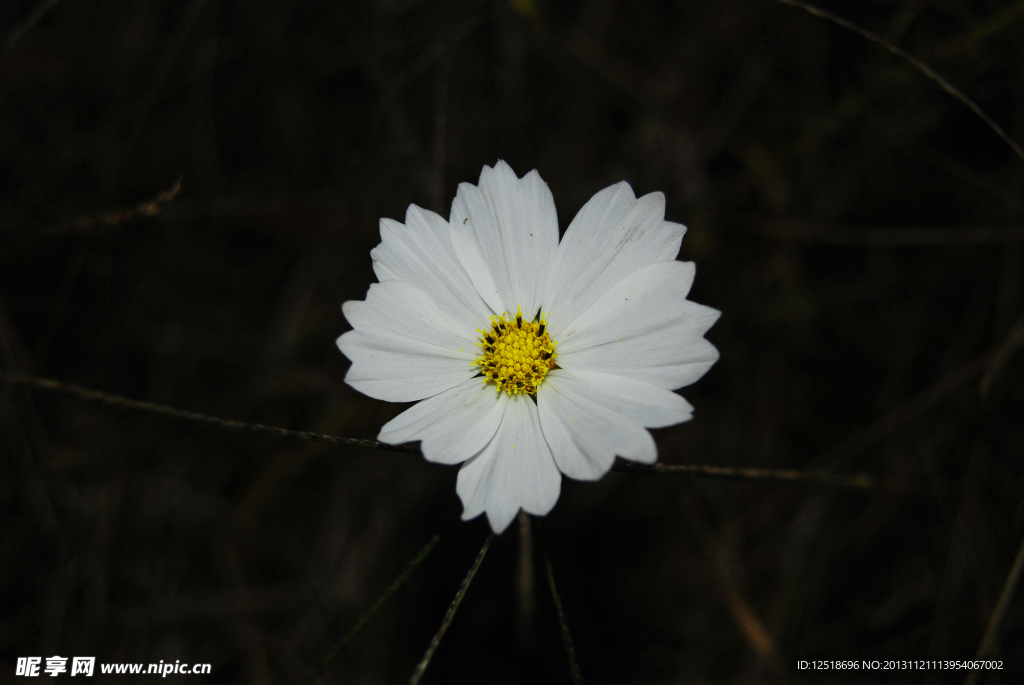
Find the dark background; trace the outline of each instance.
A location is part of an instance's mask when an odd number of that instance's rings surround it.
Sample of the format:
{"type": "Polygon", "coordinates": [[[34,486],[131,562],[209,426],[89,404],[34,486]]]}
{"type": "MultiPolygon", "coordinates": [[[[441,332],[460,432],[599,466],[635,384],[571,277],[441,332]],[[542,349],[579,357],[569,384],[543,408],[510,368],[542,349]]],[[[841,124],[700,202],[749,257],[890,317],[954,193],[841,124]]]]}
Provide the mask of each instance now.
{"type": "MultiPolygon", "coordinates": [[[[343,384],[348,362],[333,343],[347,328],[339,304],[367,293],[379,217],[402,219],[409,202],[447,213],[459,182],[476,182],[482,166],[505,158],[520,175],[536,167],[552,189],[563,229],[594,192],[625,178],[639,194],[665,192],[668,219],[689,225],[680,256],[699,265],[691,298],[724,312],[709,336],[722,360],[684,395],[697,407],[693,422],[655,432],[663,462],[866,472],[888,486],[866,492],[800,484],[612,473],[596,485],[570,482],[542,527],[586,683],[834,682],[835,674],[797,673],[796,658],[973,658],[1024,535],[1024,365],[1012,352],[1021,341],[1023,229],[976,234],[968,228],[1021,226],[1024,164],[975,114],[903,61],[848,30],[769,0],[622,2],[388,0],[272,2],[264,0],[24,1],[0,5],[0,347],[2,368],[227,418],[366,439],[405,407],[369,399],[343,384]],[[182,190],[158,215],[119,214],[170,189],[181,176],[182,190]]],[[[99,662],[209,662],[214,674],[176,678],[179,682],[302,683],[435,532],[443,536],[433,554],[325,673],[323,683],[406,683],[489,530],[484,519],[460,524],[455,468],[428,464],[416,456],[253,435],[5,383],[0,398],[3,462],[0,484],[0,682],[12,681],[17,656],[95,656],[99,662]]],[[[1018,0],[828,2],[826,6],[923,58],[1019,140],[1024,139],[1024,8],[1018,0]]],[[[538,547],[533,632],[517,629],[517,538],[515,525],[494,542],[423,683],[571,683],[538,547]]],[[[982,681],[1012,683],[1024,667],[1024,596],[1009,604],[997,649],[1008,670],[982,681]]],[[[878,681],[964,682],[960,673],[878,681]]]]}

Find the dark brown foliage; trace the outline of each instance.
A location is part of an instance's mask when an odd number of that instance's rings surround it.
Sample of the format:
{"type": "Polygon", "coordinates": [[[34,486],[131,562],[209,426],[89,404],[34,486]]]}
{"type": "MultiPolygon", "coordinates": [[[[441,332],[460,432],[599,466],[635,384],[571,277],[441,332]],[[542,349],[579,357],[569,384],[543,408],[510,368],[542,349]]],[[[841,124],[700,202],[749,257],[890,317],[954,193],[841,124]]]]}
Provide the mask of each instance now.
{"type": "MultiPolygon", "coordinates": [[[[152,0],[144,2],[22,0],[0,12],[0,370],[38,375],[185,410],[316,433],[369,438],[404,407],[368,399],[343,384],[348,363],[333,342],[347,327],[338,306],[366,295],[380,216],[402,220],[410,202],[446,213],[459,182],[475,182],[482,166],[505,158],[520,175],[536,167],[553,190],[562,228],[596,191],[625,178],[637,193],[665,192],[668,219],[689,225],[680,256],[699,265],[691,298],[724,312],[709,336],[722,355],[707,377],[682,392],[697,408],[693,422],[655,432],[662,462],[870,473],[884,487],[868,490],[616,471],[597,484],[567,482],[543,534],[585,682],[835,682],[794,668],[797,657],[974,658],[1024,534],[1024,372],[1022,365],[1024,163],[970,110],[898,58],[854,33],[788,6],[757,0],[706,2],[359,0],[152,0]]],[[[488,533],[485,520],[461,523],[453,469],[409,455],[236,432],[5,384],[0,391],[0,680],[6,681],[18,656],[96,656],[99,662],[210,662],[217,683],[303,683],[436,532],[444,536],[432,554],[325,672],[323,683],[407,682],[488,533]]],[[[1010,0],[829,2],[824,6],[897,44],[949,79],[1018,141],[1024,139],[1024,16],[1010,0]]],[[[517,539],[514,526],[493,545],[422,683],[566,683],[571,681],[558,619],[543,583],[516,583],[517,539]],[[517,587],[537,588],[532,627],[517,625],[517,587]]],[[[1008,670],[983,682],[1019,682],[1024,660],[1024,591],[1009,603],[996,646],[1008,670]]],[[[933,682],[964,682],[959,673],[930,675],[933,682]]]]}

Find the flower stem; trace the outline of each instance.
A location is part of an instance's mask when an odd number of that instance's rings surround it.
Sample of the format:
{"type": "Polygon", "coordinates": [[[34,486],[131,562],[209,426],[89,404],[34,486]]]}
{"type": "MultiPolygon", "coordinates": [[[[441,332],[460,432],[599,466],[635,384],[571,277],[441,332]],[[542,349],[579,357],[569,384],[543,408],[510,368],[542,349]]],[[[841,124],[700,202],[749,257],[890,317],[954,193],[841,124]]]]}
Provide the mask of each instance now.
{"type": "Polygon", "coordinates": [[[322,675],[329,665],[345,648],[350,641],[362,630],[365,625],[375,614],[405,583],[411,575],[433,550],[440,540],[440,536],[435,534],[406,568],[377,600],[374,604],[349,631],[327,657],[311,679],[310,683],[314,682],[322,675]]]}
{"type": "Polygon", "coordinates": [[[541,547],[544,556],[546,576],[560,624],[563,643],[565,648],[574,685],[582,685],[583,681],[580,669],[576,657],[570,631],[559,594],[556,587],[552,565],[541,535],[541,547]]]}
{"type": "Polygon", "coordinates": [[[518,629],[520,645],[526,647],[532,645],[534,634],[535,594],[534,585],[533,540],[530,517],[521,509],[518,515],[519,541],[519,559],[517,583],[518,599],[518,629]]]}
{"type": "Polygon", "coordinates": [[[471,582],[481,564],[486,553],[494,538],[494,533],[490,533],[476,559],[462,583],[454,599],[445,615],[441,625],[413,673],[410,679],[410,685],[417,685],[430,662],[435,651],[448,628],[458,607],[466,593],[471,582]]]}

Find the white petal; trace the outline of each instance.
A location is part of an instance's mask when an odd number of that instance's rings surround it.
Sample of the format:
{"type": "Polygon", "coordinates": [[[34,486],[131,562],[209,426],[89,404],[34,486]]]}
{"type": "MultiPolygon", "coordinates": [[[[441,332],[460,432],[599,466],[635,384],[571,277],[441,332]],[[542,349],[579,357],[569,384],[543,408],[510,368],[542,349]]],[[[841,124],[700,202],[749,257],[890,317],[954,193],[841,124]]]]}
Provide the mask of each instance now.
{"type": "Polygon", "coordinates": [[[348,301],[343,306],[343,312],[354,330],[342,335],[337,342],[340,349],[353,362],[345,381],[368,396],[390,401],[409,401],[422,399],[452,387],[475,375],[479,371],[470,365],[477,355],[474,333],[466,323],[459,322],[440,310],[432,300],[416,288],[402,281],[390,280],[371,285],[366,301],[348,301]]]}
{"type": "Polygon", "coordinates": [[[559,245],[549,273],[543,304],[553,327],[569,328],[582,313],[610,288],[627,276],[655,261],[675,260],[686,228],[682,225],[664,220],[665,199],[662,193],[652,193],[637,199],[628,183],[624,181],[599,192],[584,205],[569,226],[559,245]]]}
{"type": "Polygon", "coordinates": [[[493,385],[486,385],[477,377],[420,402],[393,419],[382,428],[378,440],[392,444],[399,444],[421,440],[421,448],[427,461],[445,464],[455,464],[463,462],[481,451],[493,437],[501,422],[507,394],[496,392],[493,385]]]}
{"type": "Polygon", "coordinates": [[[346,301],[342,307],[343,313],[355,330],[369,337],[384,339],[390,347],[414,353],[471,361],[479,354],[474,344],[480,339],[472,324],[455,319],[444,311],[429,297],[416,287],[399,280],[389,280],[382,283],[371,284],[365,301],[346,301]]]}
{"type": "Polygon", "coordinates": [[[545,379],[555,378],[560,390],[585,397],[608,410],[626,417],[640,425],[649,428],[661,428],[692,420],[693,408],[684,398],[668,389],[637,380],[591,370],[562,368],[551,371],[545,379]]]}
{"type": "Polygon", "coordinates": [[[574,378],[563,370],[556,370],[548,374],[538,391],[538,406],[545,437],[549,440],[557,467],[567,475],[578,480],[597,480],[610,469],[616,456],[643,463],[654,463],[658,455],[652,436],[639,422],[619,411],[624,402],[608,385],[594,386],[574,378]],[[567,449],[567,437],[577,449],[567,449]]]}
{"type": "Polygon", "coordinates": [[[549,384],[545,382],[538,390],[538,409],[543,432],[558,469],[567,476],[579,480],[597,480],[611,468],[614,456],[610,461],[599,454],[591,456],[583,452],[574,440],[574,433],[559,414],[554,412],[552,407],[561,401],[561,397],[555,392],[544,389],[549,384]]]}
{"type": "Polygon", "coordinates": [[[344,380],[357,390],[373,398],[393,402],[417,401],[435,395],[461,383],[479,371],[464,361],[386,349],[386,342],[378,338],[369,338],[356,331],[349,331],[340,337],[337,342],[342,352],[353,362],[344,380]]]}
{"type": "Polygon", "coordinates": [[[692,383],[702,376],[718,358],[718,351],[702,337],[721,314],[716,310],[685,300],[694,276],[694,264],[671,261],[659,261],[644,267],[612,287],[575,321],[571,329],[557,333],[552,323],[552,336],[559,341],[557,364],[564,368],[594,370],[646,382],[666,389],[675,389],[692,383]]]}
{"type": "Polygon", "coordinates": [[[486,511],[493,532],[500,534],[509,524],[520,509],[538,516],[546,515],[557,501],[560,492],[561,476],[542,433],[536,405],[527,396],[515,395],[508,398],[500,427],[483,451],[462,466],[457,477],[457,492],[464,505],[463,520],[469,520],[486,511]]]}
{"type": "Polygon", "coordinates": [[[549,266],[558,244],[558,227],[555,206],[549,188],[535,169],[519,180],[506,162],[499,161],[493,169],[485,165],[477,187],[467,183],[460,184],[451,210],[450,221],[455,251],[484,301],[498,314],[505,312],[514,315],[518,305],[531,320],[541,305],[542,290],[548,276],[549,266]]]}
{"type": "MultiPolygon", "coordinates": [[[[383,282],[389,280],[402,280],[384,264],[374,260],[373,265],[374,272],[379,282],[383,282]]],[[[371,250],[371,258],[373,254],[373,250],[371,250]]]]}
{"type": "Polygon", "coordinates": [[[398,279],[416,287],[433,300],[441,310],[460,320],[472,324],[474,328],[486,325],[491,312],[480,297],[458,259],[451,242],[451,233],[447,220],[433,212],[411,205],[407,209],[405,225],[387,218],[380,221],[381,243],[371,251],[375,273],[380,281],[398,279]]]}

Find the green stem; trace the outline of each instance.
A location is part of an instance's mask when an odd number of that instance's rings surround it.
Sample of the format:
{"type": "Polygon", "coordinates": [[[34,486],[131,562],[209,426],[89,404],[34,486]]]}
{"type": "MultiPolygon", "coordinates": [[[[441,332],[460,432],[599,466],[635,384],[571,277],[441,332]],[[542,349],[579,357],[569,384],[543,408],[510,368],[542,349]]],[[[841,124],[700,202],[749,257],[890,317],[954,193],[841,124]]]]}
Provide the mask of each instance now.
{"type": "Polygon", "coordinates": [[[329,665],[345,648],[350,641],[362,630],[365,625],[376,613],[405,583],[411,575],[433,550],[440,540],[440,536],[435,534],[406,568],[377,600],[374,604],[349,631],[327,657],[311,679],[310,683],[314,682],[322,675],[329,665]]]}
{"type": "Polygon", "coordinates": [[[486,553],[494,538],[493,533],[488,536],[475,561],[461,585],[454,599],[445,615],[441,625],[413,673],[410,680],[410,685],[417,685],[430,662],[434,653],[450,624],[456,611],[467,591],[469,586],[481,564],[486,553]]]}
{"type": "Polygon", "coordinates": [[[561,628],[561,633],[563,642],[569,662],[570,671],[575,685],[582,685],[583,681],[580,669],[576,657],[570,631],[559,594],[557,590],[551,562],[541,536],[542,542],[541,546],[544,555],[546,575],[561,628]]]}

